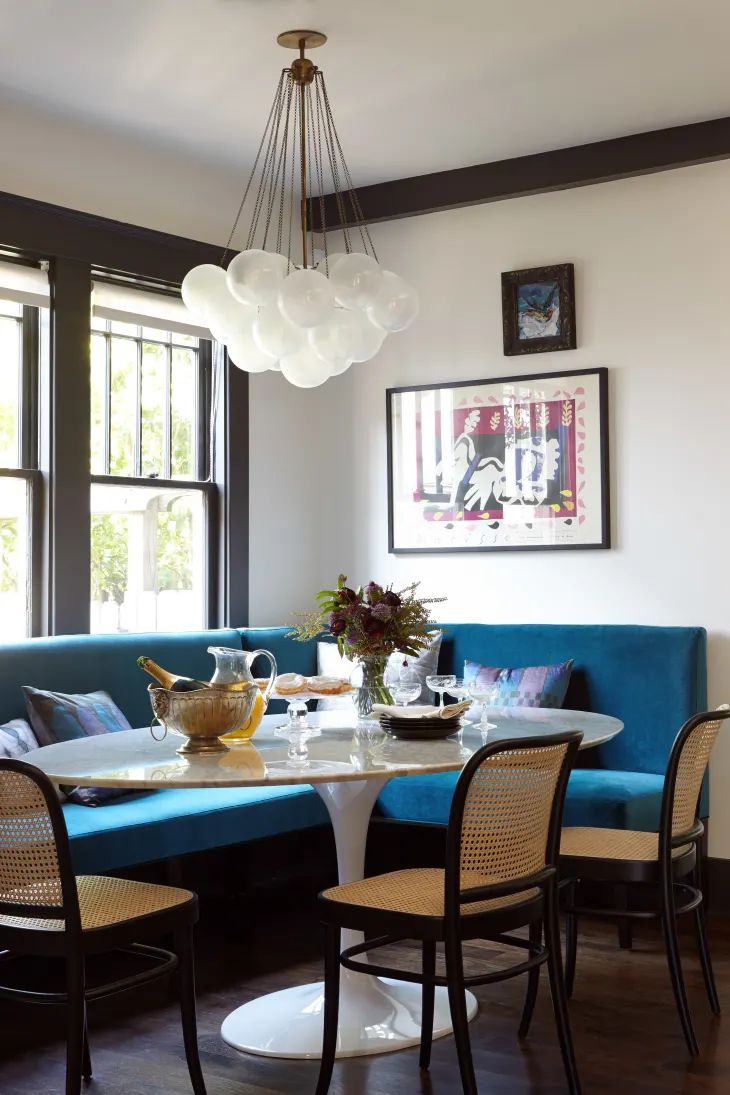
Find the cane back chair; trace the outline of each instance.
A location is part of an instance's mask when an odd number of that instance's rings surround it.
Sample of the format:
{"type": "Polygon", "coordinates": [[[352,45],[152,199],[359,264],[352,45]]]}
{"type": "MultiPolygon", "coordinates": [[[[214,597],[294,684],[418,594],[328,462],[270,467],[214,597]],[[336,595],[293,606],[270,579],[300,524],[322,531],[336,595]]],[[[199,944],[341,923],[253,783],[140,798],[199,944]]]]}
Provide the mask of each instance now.
{"type": "Polygon", "coordinates": [[[435,986],[447,987],[463,1090],[468,1095],[477,1093],[470,1043],[465,993],[467,987],[496,982],[527,972],[528,984],[519,1035],[527,1035],[537,994],[540,966],[547,963],[558,1034],[570,1092],[577,1095],[580,1089],[570,1033],[560,951],[557,884],[557,862],[561,816],[568,775],[583,735],[574,732],[487,744],[471,757],[457,783],[448,824],[445,869],[403,870],[328,889],[320,895],[320,912],[326,927],[324,1029],[322,1062],[316,1095],[326,1095],[330,1085],[337,1046],[340,965],[356,971],[396,978],[422,984],[421,1069],[430,1067],[435,986]],[[485,938],[528,951],[523,960],[507,968],[481,975],[464,976],[462,941],[485,938]],[[422,946],[422,969],[418,974],[356,960],[358,955],[404,939],[418,939],[422,946]],[[369,940],[339,952],[342,928],[364,931],[369,940]],[[436,945],[444,943],[447,976],[436,976],[436,945]],[[529,925],[529,940],[503,933],[529,925]]]}
{"type": "Polygon", "coordinates": [[[693,911],[696,936],[704,981],[712,1013],[721,1013],[710,956],[703,897],[702,860],[699,846],[704,830],[698,815],[701,786],[721,724],[730,717],[730,707],[723,707],[691,717],[681,728],[672,747],[665,776],[658,833],[567,826],[562,833],[560,856],[561,885],[566,888],[566,983],[568,995],[572,995],[577,955],[577,922],[579,917],[657,919],[661,921],[672,987],[684,1036],[690,1055],[697,1056],[699,1049],[689,1009],[680,958],[676,916],[693,911]],[[642,908],[623,906],[620,911],[583,905],[576,899],[581,881],[615,883],[643,890],[642,908]],[[647,908],[646,894],[652,898],[647,908]]]}
{"type": "Polygon", "coordinates": [[[67,1016],[66,1094],[79,1095],[82,1078],[89,1081],[92,1073],[86,1016],[88,1002],[138,986],[168,973],[175,973],[180,1001],[186,1059],[195,1095],[206,1095],[197,1046],[192,928],[198,917],[197,896],[187,890],[99,876],[75,876],[72,869],[68,836],[58,795],[48,778],[33,766],[21,761],[0,759],[0,956],[4,961],[31,955],[62,959],[65,966],[65,992],[36,992],[0,984],[0,995],[10,1000],[65,1005],[67,1016]],[[86,957],[116,950],[133,953],[140,961],[140,971],[102,985],[86,986],[86,957]],[[171,952],[141,941],[171,935],[176,949],[171,952]]]}

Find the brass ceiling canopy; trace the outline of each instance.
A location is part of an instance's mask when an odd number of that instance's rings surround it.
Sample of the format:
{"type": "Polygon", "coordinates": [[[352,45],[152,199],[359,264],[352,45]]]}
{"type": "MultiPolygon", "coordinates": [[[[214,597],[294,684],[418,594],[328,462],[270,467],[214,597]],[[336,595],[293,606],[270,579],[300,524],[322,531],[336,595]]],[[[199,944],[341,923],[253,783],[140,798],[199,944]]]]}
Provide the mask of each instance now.
{"type": "Polygon", "coordinates": [[[291,30],[277,35],[277,41],[280,46],[291,49],[300,50],[304,48],[316,48],[324,45],[327,41],[327,36],[321,32],[309,30],[291,30]]]}

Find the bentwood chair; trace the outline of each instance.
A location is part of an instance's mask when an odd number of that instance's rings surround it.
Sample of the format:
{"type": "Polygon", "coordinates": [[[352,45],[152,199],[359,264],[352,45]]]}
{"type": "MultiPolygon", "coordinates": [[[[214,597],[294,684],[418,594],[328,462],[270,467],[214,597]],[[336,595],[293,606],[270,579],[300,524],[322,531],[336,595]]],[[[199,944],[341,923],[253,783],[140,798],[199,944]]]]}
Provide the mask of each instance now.
{"type": "Polygon", "coordinates": [[[691,1056],[697,1056],[699,1050],[689,1010],[680,957],[676,916],[692,911],[705,986],[712,1012],[721,1013],[711,964],[702,889],[702,864],[699,846],[704,830],[698,815],[701,786],[721,723],[730,717],[727,705],[717,710],[696,715],[684,723],[672,747],[665,778],[658,834],[637,831],[565,827],[561,838],[560,869],[566,891],[566,984],[568,995],[572,995],[577,953],[577,922],[579,916],[653,918],[661,921],[672,987],[686,1043],[691,1056]],[[619,883],[642,891],[642,908],[621,907],[621,912],[581,905],[575,900],[580,881],[619,883]]]}
{"type": "Polygon", "coordinates": [[[537,994],[540,966],[547,962],[558,1035],[570,1092],[578,1095],[580,1088],[569,1024],[561,959],[558,912],[557,861],[561,817],[568,776],[582,736],[576,732],[488,744],[472,756],[457,782],[448,825],[445,869],[403,870],[328,889],[320,895],[320,912],[326,927],[324,1035],[317,1095],[327,1095],[332,1076],[337,1044],[340,965],[355,971],[398,978],[422,984],[422,1022],[420,1068],[429,1069],[436,986],[447,986],[463,1092],[475,1095],[477,1088],[471,1052],[465,994],[468,987],[496,982],[527,972],[529,982],[518,1036],[527,1035],[537,994]],[[462,941],[484,938],[527,951],[523,960],[504,969],[477,976],[464,976],[462,941]],[[356,956],[404,939],[418,939],[422,946],[422,971],[411,973],[356,960],[356,956]],[[368,941],[340,952],[342,928],[364,931],[368,941]],[[446,977],[436,975],[436,944],[445,944],[446,977]],[[503,933],[529,925],[528,940],[503,933]]]}
{"type": "Polygon", "coordinates": [[[65,966],[65,992],[34,992],[0,984],[0,996],[17,1001],[66,1005],[67,1016],[66,1094],[79,1095],[82,1078],[88,1082],[92,1074],[86,1017],[87,1003],[137,986],[174,971],[180,1000],[185,1050],[194,1095],[206,1095],[197,1046],[192,928],[198,917],[197,896],[187,890],[99,876],[75,876],[72,870],[68,836],[57,793],[48,778],[32,765],[14,760],[0,760],[0,958],[7,960],[21,955],[61,959],[65,966]],[[118,950],[132,953],[142,969],[101,986],[86,986],[86,956],[118,950]],[[174,939],[174,953],[141,941],[168,935],[174,939]]]}

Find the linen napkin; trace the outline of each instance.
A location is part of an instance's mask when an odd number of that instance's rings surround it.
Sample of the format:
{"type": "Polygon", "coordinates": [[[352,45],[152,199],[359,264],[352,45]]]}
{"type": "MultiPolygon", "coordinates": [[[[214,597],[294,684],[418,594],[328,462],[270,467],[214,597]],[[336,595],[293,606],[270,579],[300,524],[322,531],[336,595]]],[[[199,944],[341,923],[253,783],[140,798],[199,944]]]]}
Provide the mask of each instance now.
{"type": "Polygon", "coordinates": [[[439,717],[446,719],[457,718],[468,710],[471,706],[471,701],[465,701],[455,704],[447,705],[442,708],[431,705],[396,706],[380,704],[373,704],[373,711],[378,715],[384,714],[396,718],[418,719],[439,717]]]}

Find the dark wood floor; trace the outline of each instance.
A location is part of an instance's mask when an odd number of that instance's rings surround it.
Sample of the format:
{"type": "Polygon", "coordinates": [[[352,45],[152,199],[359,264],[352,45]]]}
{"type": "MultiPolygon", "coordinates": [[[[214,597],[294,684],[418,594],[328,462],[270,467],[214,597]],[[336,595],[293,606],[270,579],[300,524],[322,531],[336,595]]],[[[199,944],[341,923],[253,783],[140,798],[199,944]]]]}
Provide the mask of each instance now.
{"type": "MultiPolygon", "coordinates": [[[[588,924],[581,932],[578,975],[571,1012],[577,1055],[586,1094],[717,1095],[730,1092],[730,922],[716,921],[713,927],[713,946],[721,998],[726,1002],[728,1018],[716,1020],[709,1014],[691,939],[685,938],[686,970],[702,1054],[698,1062],[689,1064],[674,1012],[659,936],[653,929],[641,925],[633,952],[619,951],[614,929],[588,924]]],[[[223,1044],[218,1033],[222,1019],[235,1006],[262,993],[320,977],[319,927],[306,899],[302,907],[246,909],[219,903],[206,904],[198,938],[200,1042],[209,1095],[298,1095],[314,1091],[317,1064],[240,1056],[223,1044]]],[[[138,993],[95,1004],[91,1013],[91,1042],[95,1076],[89,1091],[97,1095],[188,1095],[189,1087],[182,1051],[176,1007],[162,982],[138,993]]],[[[544,977],[532,1032],[524,1047],[515,1038],[524,987],[518,980],[476,990],[482,1008],[471,1028],[480,1091],[494,1095],[539,1092],[551,1095],[564,1091],[562,1069],[554,1035],[547,985],[544,977]]],[[[54,1095],[63,1091],[63,1019],[57,1009],[0,1004],[0,1092],[4,1095],[54,1095]]],[[[430,1078],[420,1077],[416,1050],[343,1062],[336,1067],[332,1095],[426,1095],[452,1095],[460,1090],[453,1042],[448,1038],[435,1043],[430,1078]]],[[[469,947],[471,959],[493,961],[499,952],[489,944],[469,947]]],[[[403,950],[402,959],[410,962],[416,954],[403,950]]]]}

